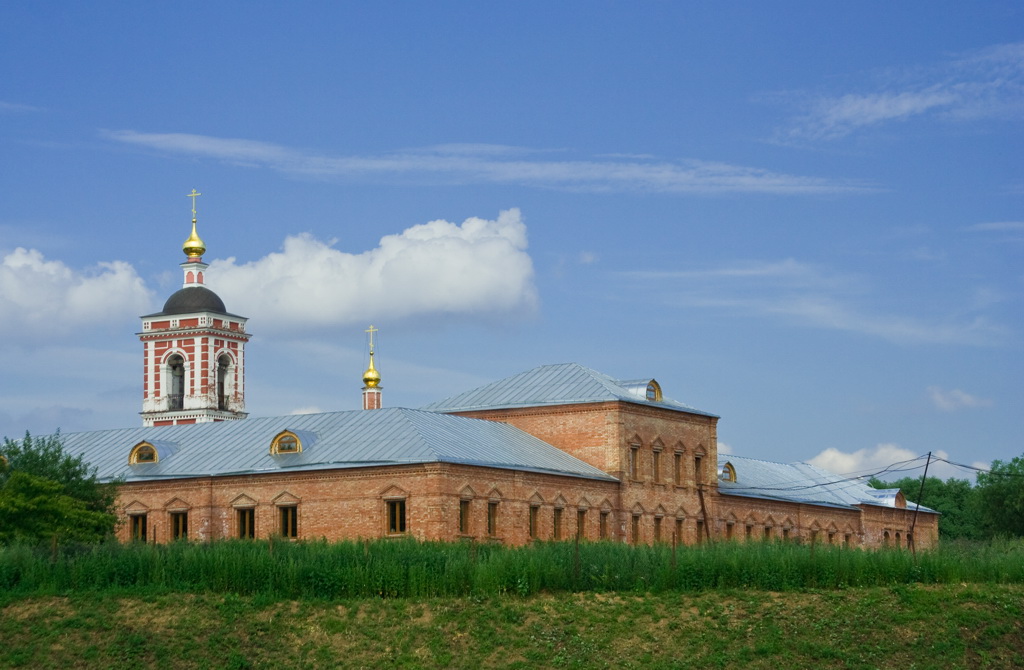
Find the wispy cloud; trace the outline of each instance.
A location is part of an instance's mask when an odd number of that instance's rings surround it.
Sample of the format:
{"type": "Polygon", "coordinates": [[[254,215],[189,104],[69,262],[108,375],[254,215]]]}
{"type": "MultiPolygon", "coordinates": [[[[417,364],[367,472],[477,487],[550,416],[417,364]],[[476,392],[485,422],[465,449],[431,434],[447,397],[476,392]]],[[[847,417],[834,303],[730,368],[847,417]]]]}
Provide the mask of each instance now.
{"type": "Polygon", "coordinates": [[[1024,232],[1024,221],[1006,221],[1002,222],[996,222],[980,223],[967,226],[964,230],[971,232],[1024,232]]]}
{"type": "MultiPolygon", "coordinates": [[[[835,448],[827,448],[806,462],[839,475],[862,476],[877,475],[880,480],[892,482],[907,477],[922,477],[927,460],[922,455],[893,443],[881,443],[873,447],[860,449],[852,452],[844,452],[835,448]]],[[[943,479],[954,477],[962,479],[973,479],[973,473],[933,459],[928,466],[928,476],[943,479]]],[[[938,459],[951,459],[947,452],[937,449],[932,455],[938,459]]],[[[983,463],[974,463],[974,467],[988,467],[983,463]]]]}
{"type": "Polygon", "coordinates": [[[756,193],[790,195],[853,193],[878,190],[872,185],[857,181],[785,174],[759,168],[696,160],[667,161],[640,157],[629,157],[574,160],[554,160],[548,152],[496,145],[446,145],[368,156],[335,156],[258,141],[177,133],[145,133],[132,130],[116,130],[102,133],[109,140],[168,153],[210,158],[241,166],[270,169],[311,178],[411,179],[463,184],[486,183],[518,184],[533,187],[586,192],[644,192],[690,194],[756,193]]]}
{"type": "Polygon", "coordinates": [[[7,102],[5,101],[0,101],[0,113],[6,112],[11,113],[22,113],[39,112],[44,111],[43,109],[35,106],[24,104],[7,102]]]}
{"type": "Polygon", "coordinates": [[[662,300],[672,306],[718,310],[742,317],[766,317],[784,320],[797,325],[858,333],[902,344],[934,343],[941,344],[991,345],[1002,341],[1005,335],[1002,328],[980,316],[966,319],[958,314],[942,319],[928,319],[899,314],[877,312],[860,304],[871,300],[872,285],[861,277],[832,272],[825,268],[791,259],[781,261],[736,263],[712,268],[681,271],[640,271],[624,273],[627,277],[644,280],[647,284],[660,286],[662,300]]]}
{"type": "Polygon", "coordinates": [[[1024,42],[992,47],[926,68],[910,68],[888,71],[879,77],[874,90],[833,95],[801,95],[804,112],[787,128],[779,133],[780,138],[819,140],[838,139],[865,128],[927,116],[940,116],[947,119],[1018,118],[1024,114],[1024,42]]]}
{"type": "Polygon", "coordinates": [[[944,412],[952,412],[962,409],[982,407],[993,405],[991,400],[972,395],[958,389],[946,390],[936,386],[932,386],[927,389],[928,395],[935,407],[944,412]]]}

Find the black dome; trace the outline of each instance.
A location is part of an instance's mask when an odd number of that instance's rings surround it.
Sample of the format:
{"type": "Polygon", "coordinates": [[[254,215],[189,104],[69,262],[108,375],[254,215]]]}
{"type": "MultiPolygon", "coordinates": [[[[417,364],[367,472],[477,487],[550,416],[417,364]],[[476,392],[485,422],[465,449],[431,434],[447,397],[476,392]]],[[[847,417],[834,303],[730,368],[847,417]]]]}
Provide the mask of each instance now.
{"type": "Polygon", "coordinates": [[[169,297],[164,306],[161,314],[172,315],[206,311],[226,314],[226,308],[221,298],[212,291],[202,286],[191,286],[177,291],[169,297]]]}

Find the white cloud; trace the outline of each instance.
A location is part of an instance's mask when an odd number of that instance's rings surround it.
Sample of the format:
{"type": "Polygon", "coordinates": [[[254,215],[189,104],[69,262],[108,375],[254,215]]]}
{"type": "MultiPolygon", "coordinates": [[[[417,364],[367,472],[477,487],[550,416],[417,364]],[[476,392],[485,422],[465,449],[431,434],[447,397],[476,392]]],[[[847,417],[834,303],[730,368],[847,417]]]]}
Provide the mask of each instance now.
{"type": "Polygon", "coordinates": [[[729,455],[734,454],[733,448],[729,444],[719,441],[717,444],[717,450],[719,455],[729,455]]]}
{"type": "Polygon", "coordinates": [[[261,330],[293,331],[308,326],[376,322],[420,315],[467,314],[491,315],[535,310],[537,300],[532,261],[527,252],[527,230],[517,209],[502,211],[496,220],[469,218],[460,225],[440,220],[411,227],[400,234],[383,237],[377,248],[358,254],[344,252],[309,235],[290,236],[285,240],[283,250],[247,264],[237,264],[233,258],[211,263],[210,284],[226,300],[231,311],[259,318],[261,330]]]}
{"type": "Polygon", "coordinates": [[[1024,232],[1024,221],[1005,221],[1001,222],[993,222],[974,224],[964,229],[971,232],[1024,232]]]}
{"type": "Polygon", "coordinates": [[[960,314],[928,319],[901,314],[879,313],[856,304],[872,297],[870,284],[860,277],[831,272],[826,268],[789,259],[783,261],[734,263],[712,268],[678,271],[634,271],[624,275],[643,280],[657,279],[665,302],[674,306],[722,310],[744,316],[767,316],[806,326],[858,333],[899,343],[924,343],[989,345],[1000,342],[1005,336],[1004,330],[981,316],[966,319],[960,314]]]}
{"type": "MultiPolygon", "coordinates": [[[[954,466],[944,461],[952,460],[947,452],[940,450],[933,451],[930,463],[926,454],[918,454],[893,443],[881,443],[872,448],[860,449],[851,453],[843,452],[834,448],[826,449],[806,462],[837,474],[849,476],[876,476],[883,481],[894,481],[907,477],[919,478],[923,475],[926,463],[928,463],[928,478],[935,477],[944,480],[951,478],[974,480],[975,471],[954,466]]],[[[977,462],[971,464],[975,468],[988,468],[989,464],[977,462]]]]}
{"type": "Polygon", "coordinates": [[[40,112],[44,110],[41,108],[25,104],[7,102],[5,101],[0,101],[0,112],[20,113],[35,112],[40,112]]]}
{"type": "Polygon", "coordinates": [[[80,326],[134,319],[148,308],[150,295],[143,282],[130,264],[120,261],[104,262],[84,271],[77,271],[58,261],[45,259],[40,251],[18,247],[0,260],[0,332],[10,337],[37,337],[53,333],[67,333],[80,326]]]}
{"type": "Polygon", "coordinates": [[[945,390],[936,386],[932,386],[927,389],[928,395],[935,407],[942,411],[949,412],[955,411],[961,409],[988,406],[992,404],[991,400],[974,396],[958,389],[945,390]]]}
{"type": "Polygon", "coordinates": [[[316,414],[323,413],[324,410],[317,406],[308,406],[306,407],[298,408],[291,411],[287,412],[287,415],[299,415],[316,414]]]}
{"type": "Polygon", "coordinates": [[[103,136],[115,141],[165,152],[210,158],[242,166],[271,169],[312,178],[379,178],[391,182],[403,178],[449,183],[509,183],[544,188],[590,192],[643,192],[709,194],[738,193],[807,194],[863,192],[876,190],[865,183],[776,173],[758,168],[695,160],[666,161],[641,157],[605,157],[589,160],[558,160],[530,158],[540,152],[514,147],[474,144],[437,146],[372,156],[330,156],[259,141],[178,133],[145,133],[132,130],[105,131],[103,136]]]}
{"type": "Polygon", "coordinates": [[[864,128],[931,115],[957,120],[1001,117],[1016,118],[1024,114],[1024,42],[992,47],[933,67],[886,71],[880,90],[812,98],[806,105],[806,111],[785,134],[789,138],[824,139],[841,138],[864,128]]]}
{"type": "Polygon", "coordinates": [[[599,259],[599,257],[596,253],[588,251],[581,251],[578,258],[580,264],[587,265],[596,263],[599,259]]]}

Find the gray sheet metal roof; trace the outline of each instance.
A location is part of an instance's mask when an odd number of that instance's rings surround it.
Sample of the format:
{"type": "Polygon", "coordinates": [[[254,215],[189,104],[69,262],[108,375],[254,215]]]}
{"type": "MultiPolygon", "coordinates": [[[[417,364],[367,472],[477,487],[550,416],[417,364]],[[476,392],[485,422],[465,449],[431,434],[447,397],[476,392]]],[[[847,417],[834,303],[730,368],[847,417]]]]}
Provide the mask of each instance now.
{"type": "Polygon", "coordinates": [[[622,401],[714,417],[715,415],[666,398],[659,401],[650,401],[645,396],[646,382],[641,390],[637,380],[621,381],[576,363],[539,366],[533,369],[424,406],[422,409],[439,412],[446,412],[573,404],[609,401],[622,401]]]}
{"type": "MultiPolygon", "coordinates": [[[[728,462],[736,470],[736,482],[718,480],[720,494],[771,499],[793,502],[849,508],[862,504],[891,507],[895,507],[895,490],[876,490],[863,480],[843,477],[804,462],[785,464],[731,455],[723,455],[718,458],[719,471],[728,462]]],[[[907,501],[907,509],[915,509],[917,504],[907,501]]],[[[921,506],[920,511],[935,512],[929,508],[921,506]]]]}
{"type": "Polygon", "coordinates": [[[413,409],[394,408],[274,417],[252,418],[236,421],[160,427],[119,429],[62,435],[65,451],[75,455],[82,454],[104,480],[121,476],[130,481],[363,467],[370,466],[443,462],[582,477],[596,480],[617,481],[606,473],[510,425],[413,409]],[[297,434],[302,442],[302,453],[272,455],[269,448],[274,437],[287,429],[297,434]],[[158,463],[129,465],[130,449],[144,440],[154,445],[160,455],[158,463]]]}

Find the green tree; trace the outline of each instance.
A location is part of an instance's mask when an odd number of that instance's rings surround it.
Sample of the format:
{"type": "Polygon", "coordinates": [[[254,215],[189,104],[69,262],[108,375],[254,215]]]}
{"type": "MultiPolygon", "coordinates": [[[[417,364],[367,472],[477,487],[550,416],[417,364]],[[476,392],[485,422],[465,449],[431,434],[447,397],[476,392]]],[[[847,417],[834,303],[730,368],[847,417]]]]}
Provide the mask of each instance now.
{"type": "Polygon", "coordinates": [[[117,491],[116,483],[103,483],[98,480],[95,468],[91,468],[83,459],[66,453],[59,434],[35,439],[26,432],[24,439],[17,441],[5,438],[0,453],[0,542],[41,540],[55,537],[62,540],[87,541],[101,540],[112,534],[116,524],[115,503],[117,491]]]}
{"type": "Polygon", "coordinates": [[[981,516],[988,530],[995,535],[1003,535],[1024,536],[1024,456],[1013,458],[1010,462],[993,461],[989,472],[978,473],[977,480],[981,516]]]}

